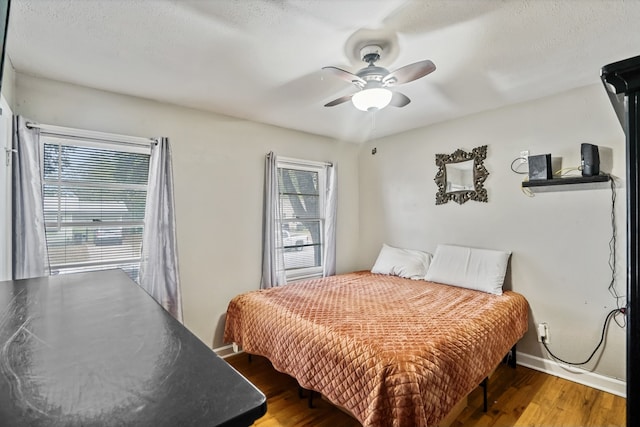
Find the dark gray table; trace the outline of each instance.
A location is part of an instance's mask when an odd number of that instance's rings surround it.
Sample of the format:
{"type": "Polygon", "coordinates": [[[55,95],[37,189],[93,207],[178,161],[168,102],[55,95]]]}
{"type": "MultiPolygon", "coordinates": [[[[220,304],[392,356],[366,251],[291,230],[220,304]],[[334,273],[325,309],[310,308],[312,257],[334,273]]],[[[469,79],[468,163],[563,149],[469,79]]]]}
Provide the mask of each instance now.
{"type": "Polygon", "coordinates": [[[64,275],[32,279],[0,282],[0,426],[247,426],[266,413],[266,398],[262,393],[165,311],[141,288],[118,269],[100,272],[64,275]]]}

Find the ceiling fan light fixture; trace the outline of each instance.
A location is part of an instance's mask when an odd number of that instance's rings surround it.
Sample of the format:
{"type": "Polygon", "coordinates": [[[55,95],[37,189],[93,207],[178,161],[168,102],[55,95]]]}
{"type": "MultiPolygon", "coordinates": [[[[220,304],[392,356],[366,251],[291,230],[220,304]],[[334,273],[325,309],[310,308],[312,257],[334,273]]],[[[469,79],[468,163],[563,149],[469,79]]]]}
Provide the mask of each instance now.
{"type": "Polygon", "coordinates": [[[365,89],[354,94],[351,99],[354,106],[358,109],[362,111],[379,110],[389,105],[393,94],[389,89],[383,88],[372,88],[368,89],[365,89]]]}

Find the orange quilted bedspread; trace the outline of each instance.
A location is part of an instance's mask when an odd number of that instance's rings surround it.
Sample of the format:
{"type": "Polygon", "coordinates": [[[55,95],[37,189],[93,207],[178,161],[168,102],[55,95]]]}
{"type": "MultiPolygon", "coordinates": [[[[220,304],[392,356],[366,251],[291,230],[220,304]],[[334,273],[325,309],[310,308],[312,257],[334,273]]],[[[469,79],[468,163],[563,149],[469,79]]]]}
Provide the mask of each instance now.
{"type": "Polygon", "coordinates": [[[434,426],[445,417],[457,402],[473,390],[499,363],[505,355],[527,330],[528,304],[522,295],[507,290],[500,296],[428,282],[362,272],[341,275],[291,284],[281,287],[251,292],[237,296],[229,303],[224,334],[225,342],[237,342],[246,352],[267,357],[276,369],[295,377],[301,386],[320,392],[335,404],[345,407],[365,426],[434,426]]]}

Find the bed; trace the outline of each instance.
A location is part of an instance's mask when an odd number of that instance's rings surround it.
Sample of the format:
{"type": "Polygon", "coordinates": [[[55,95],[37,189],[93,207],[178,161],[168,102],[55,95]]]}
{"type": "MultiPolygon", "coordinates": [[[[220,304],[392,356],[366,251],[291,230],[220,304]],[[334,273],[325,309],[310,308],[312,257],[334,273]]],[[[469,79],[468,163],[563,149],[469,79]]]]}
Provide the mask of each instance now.
{"type": "Polygon", "coordinates": [[[526,332],[528,323],[528,303],[522,295],[508,290],[499,295],[425,281],[361,271],[246,293],[235,297],[228,306],[224,335],[225,342],[240,344],[247,353],[268,357],[275,369],[295,377],[302,387],[319,392],[333,403],[346,409],[365,426],[425,427],[438,425],[454,406],[484,380],[526,332]]]}

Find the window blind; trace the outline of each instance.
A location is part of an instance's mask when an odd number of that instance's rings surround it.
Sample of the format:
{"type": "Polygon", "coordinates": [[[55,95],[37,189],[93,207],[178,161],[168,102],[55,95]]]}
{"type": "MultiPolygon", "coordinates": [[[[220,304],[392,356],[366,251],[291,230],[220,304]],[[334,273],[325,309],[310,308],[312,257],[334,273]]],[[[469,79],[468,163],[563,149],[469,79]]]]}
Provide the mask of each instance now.
{"type": "Polygon", "coordinates": [[[324,169],[320,167],[298,166],[288,164],[278,169],[279,204],[281,215],[281,224],[282,242],[284,253],[284,265],[288,279],[322,275],[323,251],[323,208],[324,201],[323,180],[324,169]]]}
{"type": "Polygon", "coordinates": [[[137,281],[140,261],[150,154],[149,149],[124,147],[120,145],[54,137],[42,136],[43,190],[46,237],[52,274],[97,270],[111,268],[122,268],[132,279],[137,281]]]}

